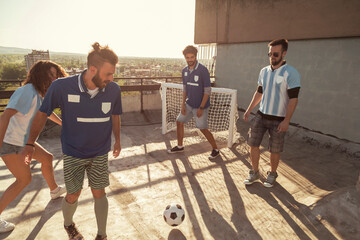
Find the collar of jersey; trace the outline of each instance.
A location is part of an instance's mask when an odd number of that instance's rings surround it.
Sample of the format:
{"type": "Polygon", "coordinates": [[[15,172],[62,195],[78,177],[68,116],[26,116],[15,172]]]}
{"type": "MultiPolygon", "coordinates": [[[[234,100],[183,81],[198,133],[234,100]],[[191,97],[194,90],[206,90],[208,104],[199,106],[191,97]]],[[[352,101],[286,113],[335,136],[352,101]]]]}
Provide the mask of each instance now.
{"type": "MultiPolygon", "coordinates": [[[[195,68],[192,70],[197,70],[198,66],[199,66],[199,62],[197,61],[195,68]]],[[[187,71],[190,71],[188,66],[186,67],[187,71]]]]}
{"type": "MultiPolygon", "coordinates": [[[[86,68],[82,73],[78,75],[78,84],[80,92],[85,92],[85,88],[86,90],[87,88],[85,84],[83,79],[83,75],[87,70],[86,68]]],[[[105,88],[104,88],[100,91],[105,92],[105,88]]]]}
{"type": "Polygon", "coordinates": [[[271,65],[269,65],[271,71],[273,72],[281,69],[287,64],[285,60],[280,67],[276,69],[273,69],[271,65]]]}

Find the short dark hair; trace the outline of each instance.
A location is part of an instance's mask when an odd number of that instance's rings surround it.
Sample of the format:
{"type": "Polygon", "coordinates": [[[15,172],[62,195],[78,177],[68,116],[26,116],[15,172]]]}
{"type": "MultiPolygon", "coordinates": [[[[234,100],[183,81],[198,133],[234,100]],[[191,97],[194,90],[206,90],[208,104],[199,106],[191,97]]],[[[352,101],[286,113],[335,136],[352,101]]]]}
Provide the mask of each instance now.
{"type": "Polygon", "coordinates": [[[197,52],[198,52],[197,48],[191,45],[188,45],[183,51],[183,55],[185,56],[187,54],[191,53],[195,55],[196,56],[197,56],[197,52]]]}
{"type": "Polygon", "coordinates": [[[288,47],[288,40],[286,39],[278,39],[271,41],[268,45],[268,47],[273,46],[281,45],[282,46],[282,50],[285,51],[287,51],[288,47]]]}
{"type": "Polygon", "coordinates": [[[89,53],[87,59],[87,63],[88,67],[93,66],[100,68],[106,62],[107,62],[113,65],[116,65],[118,61],[118,58],[114,51],[110,49],[107,45],[103,47],[97,42],[96,42],[92,45],[93,49],[89,53]]]}
{"type": "Polygon", "coordinates": [[[39,60],[31,67],[27,75],[27,77],[24,83],[24,85],[31,83],[39,94],[44,97],[48,89],[52,82],[52,81],[49,75],[50,69],[53,68],[56,70],[57,78],[65,77],[68,75],[65,71],[61,66],[56,63],[49,60],[39,60]]]}

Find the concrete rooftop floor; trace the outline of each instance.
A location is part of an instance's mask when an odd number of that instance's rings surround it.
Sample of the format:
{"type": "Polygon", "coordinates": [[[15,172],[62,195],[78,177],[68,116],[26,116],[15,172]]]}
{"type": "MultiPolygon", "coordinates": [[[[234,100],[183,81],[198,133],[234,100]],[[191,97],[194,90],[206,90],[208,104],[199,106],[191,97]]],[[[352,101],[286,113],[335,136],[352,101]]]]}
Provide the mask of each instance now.
{"type": "MultiPolygon", "coordinates": [[[[250,166],[249,150],[245,142],[246,134],[250,125],[240,119],[237,123],[240,140],[230,149],[226,147],[226,142],[219,142],[221,156],[212,161],[207,158],[210,152],[210,145],[195,132],[185,134],[185,152],[177,154],[169,154],[165,151],[176,143],[176,132],[161,135],[161,112],[125,113],[122,117],[122,152],[118,158],[109,160],[110,186],[106,189],[109,202],[109,214],[107,227],[108,239],[177,239],[205,239],[360,239],[359,223],[360,219],[360,190],[356,190],[360,166],[360,145],[318,134],[296,127],[291,127],[287,135],[285,148],[278,170],[279,175],[277,184],[269,189],[258,182],[246,188],[242,181],[247,177],[250,166]],[[184,221],[179,227],[170,227],[164,222],[162,214],[167,204],[174,202],[180,204],[185,208],[186,216],[184,221]]],[[[0,239],[68,239],[63,226],[63,218],[61,208],[62,199],[50,200],[49,190],[41,174],[40,164],[33,160],[31,164],[33,179],[30,185],[6,208],[1,217],[16,224],[16,228],[12,232],[0,234],[0,239]]],[[[97,231],[91,192],[86,179],[74,220],[85,239],[94,239],[97,231]]],[[[54,169],[57,182],[63,184],[63,166],[61,146],[59,136],[59,127],[49,128],[42,135],[39,141],[45,148],[54,154],[54,169]]],[[[1,160],[0,163],[0,195],[15,180],[1,160]]],[[[269,153],[262,148],[260,170],[263,181],[269,168],[269,153]]],[[[267,147],[267,141],[263,140],[263,147],[267,147]]]]}

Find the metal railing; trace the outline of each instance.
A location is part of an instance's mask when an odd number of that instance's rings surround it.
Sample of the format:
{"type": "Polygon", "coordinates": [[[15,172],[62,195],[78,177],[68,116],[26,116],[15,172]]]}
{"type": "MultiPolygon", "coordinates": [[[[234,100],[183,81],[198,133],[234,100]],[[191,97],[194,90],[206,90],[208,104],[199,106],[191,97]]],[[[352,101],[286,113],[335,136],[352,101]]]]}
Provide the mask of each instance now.
{"type": "MultiPolygon", "coordinates": [[[[182,76],[177,77],[167,76],[163,77],[115,77],[113,81],[118,83],[120,87],[122,92],[140,92],[141,96],[140,99],[141,103],[141,111],[144,112],[143,105],[143,96],[144,92],[150,91],[154,91],[159,90],[161,86],[161,82],[182,83],[182,76]]],[[[0,101],[4,100],[9,99],[15,90],[0,90],[0,101]]],[[[13,83],[17,87],[22,86],[23,80],[0,80],[0,87],[4,87],[2,83],[13,83]]],[[[0,104],[0,112],[3,112],[7,104],[0,104]]],[[[215,77],[211,77],[212,86],[214,86],[215,77]]]]}

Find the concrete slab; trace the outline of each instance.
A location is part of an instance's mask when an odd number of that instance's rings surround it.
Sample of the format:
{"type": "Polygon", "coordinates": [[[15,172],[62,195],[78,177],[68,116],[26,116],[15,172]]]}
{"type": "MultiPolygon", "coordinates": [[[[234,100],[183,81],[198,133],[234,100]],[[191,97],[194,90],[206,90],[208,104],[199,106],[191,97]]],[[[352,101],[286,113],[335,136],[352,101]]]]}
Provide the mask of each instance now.
{"type": "MultiPolygon", "coordinates": [[[[238,143],[230,149],[226,147],[226,142],[220,142],[221,157],[209,162],[210,145],[195,132],[185,134],[185,152],[177,154],[168,154],[165,150],[176,144],[176,132],[161,135],[161,112],[136,113],[126,113],[122,118],[122,151],[120,157],[109,159],[109,168],[111,184],[107,191],[109,202],[108,235],[109,239],[189,239],[323,239],[360,239],[358,224],[360,220],[360,193],[354,188],[359,175],[360,162],[358,145],[351,144],[353,152],[346,151],[344,147],[352,143],[323,136],[320,141],[305,130],[292,127],[287,135],[285,151],[282,155],[279,170],[278,184],[269,190],[258,183],[245,188],[243,181],[247,176],[250,165],[249,150],[244,140],[250,124],[238,120],[238,130],[241,136],[238,143]],[[164,222],[162,214],[167,204],[174,202],[181,204],[187,213],[184,221],[179,227],[170,227],[164,222]]],[[[0,239],[68,239],[63,227],[61,207],[62,199],[50,200],[49,191],[42,176],[39,163],[31,162],[33,177],[31,184],[14,200],[2,214],[2,218],[15,223],[16,227],[13,232],[0,234],[0,239]]],[[[92,194],[85,181],[84,187],[74,219],[85,239],[94,239],[96,232],[96,221],[94,215],[92,194]]],[[[38,142],[54,154],[54,165],[56,181],[63,185],[63,162],[58,127],[49,126],[38,142]]],[[[15,180],[1,160],[0,163],[0,195],[15,180]]],[[[265,149],[268,142],[264,139],[260,164],[263,181],[269,168],[269,154],[265,149]]]]}

